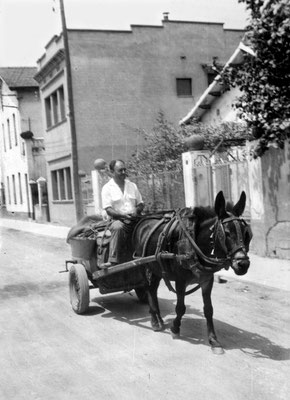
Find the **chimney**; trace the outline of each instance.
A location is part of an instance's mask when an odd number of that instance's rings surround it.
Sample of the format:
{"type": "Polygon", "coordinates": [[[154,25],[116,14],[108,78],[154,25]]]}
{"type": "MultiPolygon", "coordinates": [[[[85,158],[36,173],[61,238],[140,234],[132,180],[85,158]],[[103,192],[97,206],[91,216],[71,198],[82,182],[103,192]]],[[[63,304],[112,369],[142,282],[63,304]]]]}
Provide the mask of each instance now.
{"type": "Polygon", "coordinates": [[[168,15],[169,17],[169,12],[163,12],[163,19],[164,21],[168,21],[169,19],[168,15]]]}

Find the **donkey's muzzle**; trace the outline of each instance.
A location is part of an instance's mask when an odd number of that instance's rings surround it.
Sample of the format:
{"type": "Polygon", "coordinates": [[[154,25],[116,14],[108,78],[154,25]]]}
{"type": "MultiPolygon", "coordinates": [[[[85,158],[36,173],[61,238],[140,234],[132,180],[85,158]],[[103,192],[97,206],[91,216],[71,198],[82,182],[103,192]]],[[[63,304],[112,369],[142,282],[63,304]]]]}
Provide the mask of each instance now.
{"type": "Polygon", "coordinates": [[[244,275],[246,274],[250,265],[250,262],[249,257],[244,255],[243,257],[239,257],[235,258],[234,259],[232,263],[232,267],[236,275],[240,275],[238,276],[244,275]]]}

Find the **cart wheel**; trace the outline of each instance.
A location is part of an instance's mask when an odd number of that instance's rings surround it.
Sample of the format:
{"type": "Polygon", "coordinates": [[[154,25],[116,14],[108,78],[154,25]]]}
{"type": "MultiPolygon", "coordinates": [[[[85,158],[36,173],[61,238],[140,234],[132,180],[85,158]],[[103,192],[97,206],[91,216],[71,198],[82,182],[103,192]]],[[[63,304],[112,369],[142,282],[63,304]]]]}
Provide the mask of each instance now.
{"type": "Polygon", "coordinates": [[[146,290],[144,288],[140,287],[141,288],[135,288],[135,292],[140,302],[144,304],[148,304],[148,296],[146,290]]]}
{"type": "Polygon", "coordinates": [[[79,264],[75,264],[70,268],[69,275],[69,283],[70,301],[73,309],[77,314],[81,314],[87,311],[89,304],[90,300],[89,293],[89,286],[87,274],[85,269],[83,265],[79,264]]]}

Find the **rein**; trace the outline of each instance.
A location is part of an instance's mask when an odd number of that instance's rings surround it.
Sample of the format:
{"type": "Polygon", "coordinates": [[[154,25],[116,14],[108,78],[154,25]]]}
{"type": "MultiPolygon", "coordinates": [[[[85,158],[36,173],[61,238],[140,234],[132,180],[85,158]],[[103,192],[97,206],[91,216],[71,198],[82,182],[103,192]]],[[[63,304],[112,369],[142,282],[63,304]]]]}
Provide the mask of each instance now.
{"type": "MultiPolygon", "coordinates": [[[[244,241],[240,225],[237,221],[241,221],[244,224],[248,231],[250,236],[252,235],[251,231],[247,223],[242,219],[233,215],[231,215],[231,216],[221,221],[217,221],[216,226],[217,224],[217,234],[218,236],[220,231],[220,233],[222,238],[219,238],[219,239],[224,251],[227,252],[227,251],[224,238],[225,238],[224,224],[228,223],[229,222],[233,222],[236,230],[237,236],[237,240],[238,244],[233,248],[229,254],[231,256],[241,250],[244,254],[244,258],[249,259],[247,255],[247,249],[244,243],[244,241]]],[[[251,237],[248,239],[251,240],[251,237]]]]}
{"type": "MultiPolygon", "coordinates": [[[[165,225],[162,231],[159,235],[155,253],[155,257],[161,269],[162,277],[169,290],[175,293],[177,292],[173,287],[168,277],[164,263],[164,259],[186,260],[190,259],[190,254],[173,254],[166,251],[162,251],[165,239],[169,236],[169,232],[174,230],[176,226],[174,225],[179,225],[194,250],[196,254],[203,263],[203,265],[198,261],[193,265],[202,272],[210,273],[214,273],[224,268],[229,268],[231,261],[231,256],[241,249],[246,255],[246,251],[243,240],[241,229],[237,221],[239,218],[232,216],[227,218],[222,221],[218,221],[212,228],[217,232],[212,232],[218,235],[221,228],[222,232],[222,236],[225,237],[223,225],[228,222],[233,221],[237,230],[238,240],[238,244],[230,253],[226,258],[215,258],[209,257],[204,254],[190,234],[181,217],[180,212],[166,213],[153,227],[150,231],[143,246],[142,257],[145,257],[149,241],[154,233],[165,223],[165,225]]],[[[192,289],[186,292],[185,295],[188,295],[194,292],[200,288],[202,283],[206,282],[210,279],[207,279],[198,284],[192,289]]]]}
{"type": "Polygon", "coordinates": [[[191,244],[195,251],[204,262],[210,265],[210,267],[203,266],[199,265],[198,268],[201,270],[208,272],[216,272],[223,268],[227,267],[229,266],[231,262],[230,257],[222,258],[217,258],[213,259],[205,255],[198,246],[189,233],[185,225],[180,216],[180,214],[176,214],[180,225],[187,238],[191,244]]]}

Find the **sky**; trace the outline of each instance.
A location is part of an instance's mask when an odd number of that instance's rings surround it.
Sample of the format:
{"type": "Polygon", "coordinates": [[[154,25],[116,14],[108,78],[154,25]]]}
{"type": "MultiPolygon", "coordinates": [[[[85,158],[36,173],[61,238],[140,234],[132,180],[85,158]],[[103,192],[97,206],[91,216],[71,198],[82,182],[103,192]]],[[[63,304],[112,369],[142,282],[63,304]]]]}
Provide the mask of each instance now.
{"type": "MultiPolygon", "coordinates": [[[[130,25],[162,25],[163,12],[169,12],[169,19],[187,21],[223,22],[225,28],[243,29],[247,22],[247,16],[244,5],[235,0],[64,0],[67,28],[90,29],[130,30],[130,25]]],[[[61,22],[59,8],[59,0],[0,0],[0,67],[15,66],[36,66],[37,60],[44,54],[46,45],[53,35],[61,33],[61,22]]]]}

